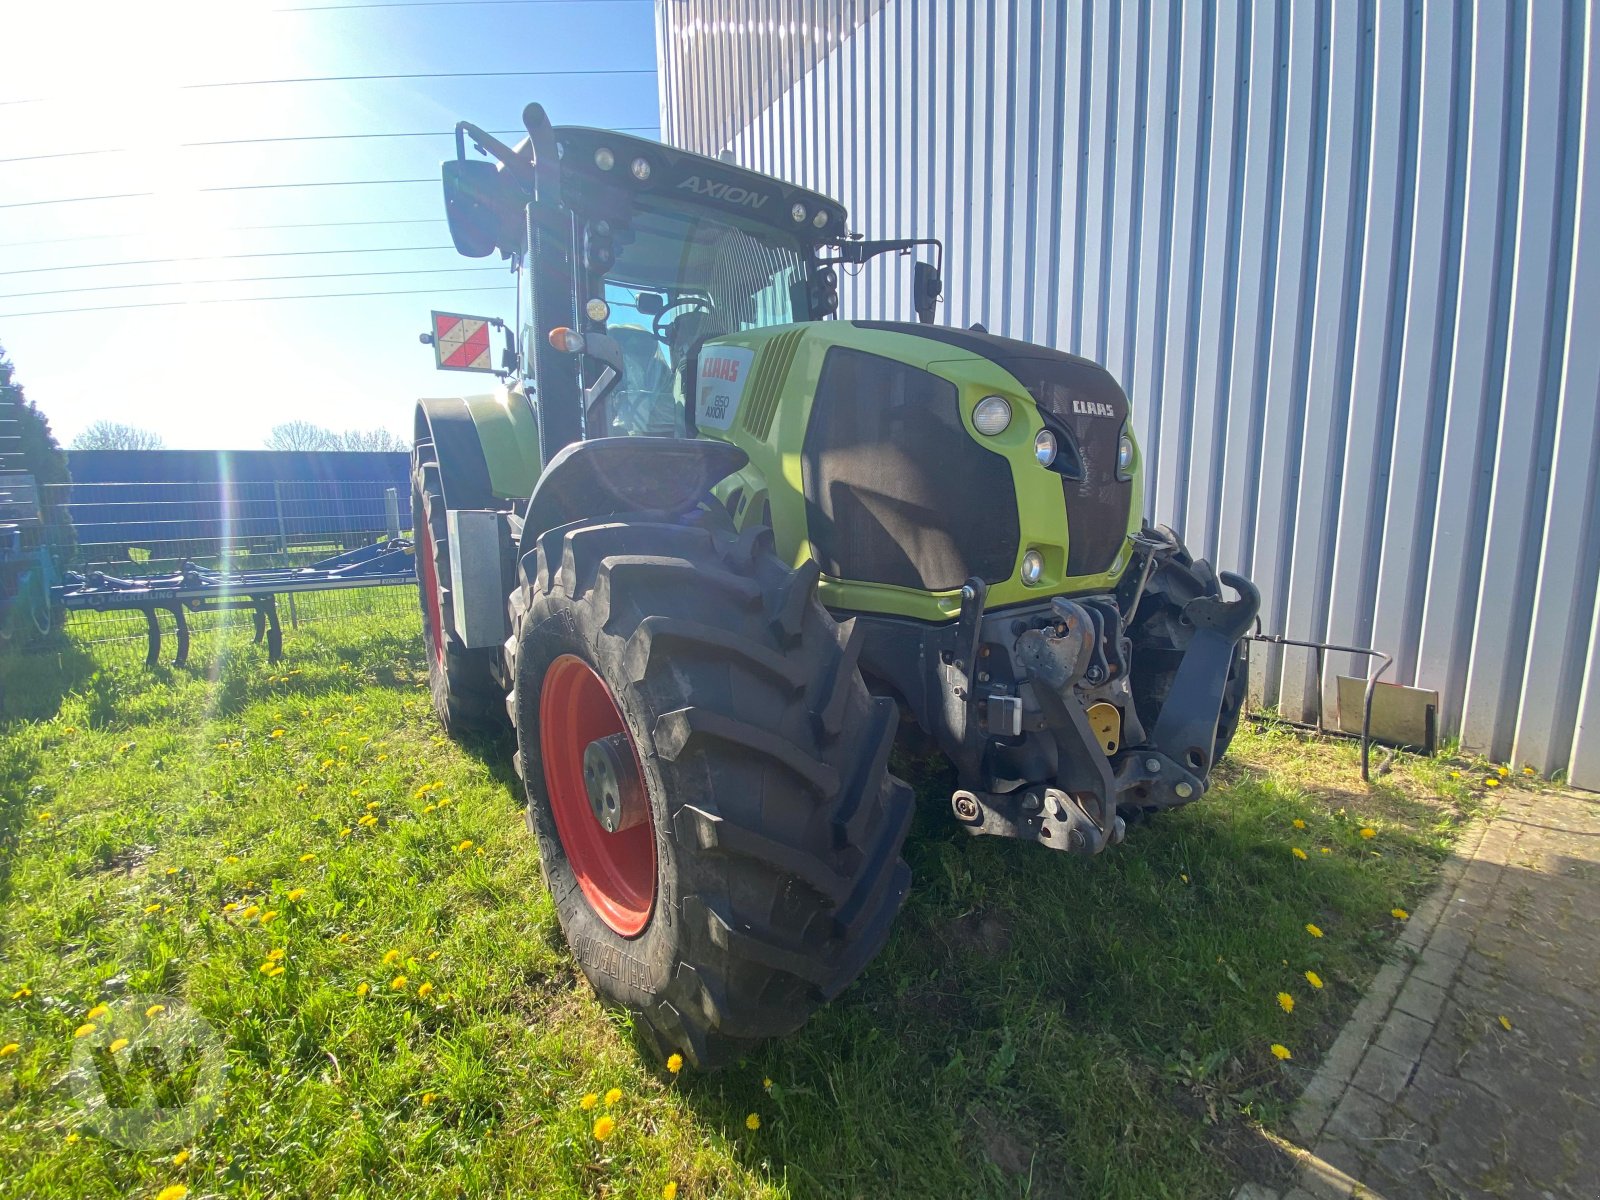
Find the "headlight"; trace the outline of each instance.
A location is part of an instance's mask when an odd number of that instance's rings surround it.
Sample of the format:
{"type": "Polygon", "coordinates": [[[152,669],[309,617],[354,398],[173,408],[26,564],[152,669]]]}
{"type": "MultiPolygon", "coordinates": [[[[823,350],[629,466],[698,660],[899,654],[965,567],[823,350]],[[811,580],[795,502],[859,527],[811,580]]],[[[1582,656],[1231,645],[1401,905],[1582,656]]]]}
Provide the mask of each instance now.
{"type": "Polygon", "coordinates": [[[647,159],[641,156],[634,159],[631,164],[631,172],[636,179],[642,182],[647,181],[651,175],[651,165],[647,159]]]}
{"type": "Polygon", "coordinates": [[[1118,478],[1130,478],[1135,455],[1133,440],[1128,432],[1124,431],[1120,437],[1118,446],[1117,467],[1118,478]]]}
{"type": "Polygon", "coordinates": [[[989,396],[980,400],[974,408],[972,420],[974,428],[980,433],[987,436],[995,436],[1002,432],[1009,426],[1012,415],[1011,404],[1002,396],[989,396]]]}
{"type": "Polygon", "coordinates": [[[1035,456],[1041,466],[1048,467],[1054,462],[1057,452],[1057,442],[1054,434],[1049,428],[1044,428],[1037,433],[1034,442],[1035,456]]]}
{"type": "Polygon", "coordinates": [[[615,162],[614,153],[608,148],[603,146],[596,149],[593,156],[595,165],[601,170],[608,171],[612,169],[615,162]]]}
{"type": "Polygon", "coordinates": [[[1044,561],[1042,555],[1036,550],[1029,549],[1024,555],[1020,573],[1022,582],[1026,585],[1031,586],[1037,585],[1042,579],[1044,568],[1044,561]]]}
{"type": "Polygon", "coordinates": [[[796,223],[803,223],[806,219],[807,211],[804,205],[800,203],[794,203],[791,209],[791,216],[796,223]]]}

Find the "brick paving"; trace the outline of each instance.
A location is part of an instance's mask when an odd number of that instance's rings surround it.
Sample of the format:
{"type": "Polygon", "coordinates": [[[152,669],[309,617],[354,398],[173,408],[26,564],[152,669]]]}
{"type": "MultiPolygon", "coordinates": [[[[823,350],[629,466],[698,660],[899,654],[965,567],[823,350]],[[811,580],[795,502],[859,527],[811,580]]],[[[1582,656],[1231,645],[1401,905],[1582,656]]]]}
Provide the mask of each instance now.
{"type": "MultiPolygon", "coordinates": [[[[1381,971],[1291,1115],[1300,1147],[1283,1147],[1298,1158],[1298,1183],[1283,1200],[1381,1197],[1385,1200],[1506,1200],[1593,1200],[1600,1195],[1600,797],[1573,792],[1525,792],[1506,790],[1497,816],[1472,828],[1445,869],[1441,884],[1409,921],[1399,956],[1381,971]]],[[[1247,1183],[1237,1200],[1273,1200],[1273,1190],[1247,1183]]]]}

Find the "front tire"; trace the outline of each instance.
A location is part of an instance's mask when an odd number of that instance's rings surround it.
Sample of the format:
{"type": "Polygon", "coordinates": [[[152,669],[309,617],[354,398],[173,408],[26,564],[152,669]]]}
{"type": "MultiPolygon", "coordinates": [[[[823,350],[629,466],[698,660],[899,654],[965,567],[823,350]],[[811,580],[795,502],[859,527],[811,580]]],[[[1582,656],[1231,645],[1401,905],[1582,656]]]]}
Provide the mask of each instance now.
{"type": "Polygon", "coordinates": [[[837,624],[815,599],[816,567],[791,570],[774,557],[768,530],[737,535],[682,524],[611,521],[575,524],[546,533],[522,562],[523,583],[515,601],[514,714],[531,824],[564,932],[578,962],[601,998],[631,1010],[645,1041],[661,1056],[677,1051],[702,1070],[734,1061],[764,1038],[790,1033],[858,976],[883,945],[909,886],[909,870],[899,854],[912,815],[911,790],[886,770],[897,717],[891,701],[870,697],[857,668],[858,641],[852,623],[837,624]],[[579,795],[574,765],[588,749],[575,743],[621,733],[611,760],[622,775],[636,769],[646,812],[625,829],[602,830],[610,786],[579,795]],[[575,837],[574,820],[593,824],[575,837]]]}

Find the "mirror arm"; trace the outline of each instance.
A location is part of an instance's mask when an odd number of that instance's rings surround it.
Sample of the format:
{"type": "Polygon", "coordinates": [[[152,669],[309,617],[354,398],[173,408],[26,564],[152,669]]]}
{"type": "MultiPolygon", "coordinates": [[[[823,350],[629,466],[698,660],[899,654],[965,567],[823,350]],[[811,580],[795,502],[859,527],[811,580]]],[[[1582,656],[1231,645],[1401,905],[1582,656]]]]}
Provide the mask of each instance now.
{"type": "Polygon", "coordinates": [[[476,148],[501,162],[507,171],[524,190],[532,188],[535,178],[534,165],[492,135],[469,122],[459,121],[455,128],[457,161],[466,161],[465,136],[470,135],[476,148]]]}

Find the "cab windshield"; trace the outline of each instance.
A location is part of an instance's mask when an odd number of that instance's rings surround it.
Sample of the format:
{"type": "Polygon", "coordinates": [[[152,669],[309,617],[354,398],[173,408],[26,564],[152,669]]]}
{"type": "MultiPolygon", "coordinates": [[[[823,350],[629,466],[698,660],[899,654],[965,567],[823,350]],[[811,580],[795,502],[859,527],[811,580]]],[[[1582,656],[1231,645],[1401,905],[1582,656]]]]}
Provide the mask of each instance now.
{"type": "Polygon", "coordinates": [[[641,196],[629,228],[616,233],[616,260],[605,280],[605,299],[611,309],[609,330],[624,350],[624,377],[607,397],[609,435],[681,436],[686,431],[683,417],[685,374],[707,339],[745,330],[806,319],[805,258],[797,241],[758,224],[669,199],[641,196]]]}

